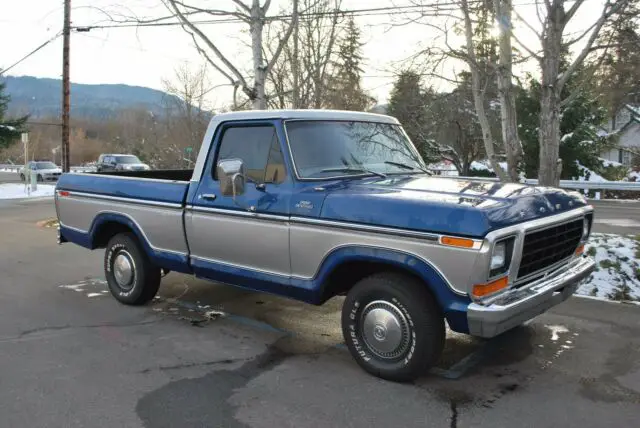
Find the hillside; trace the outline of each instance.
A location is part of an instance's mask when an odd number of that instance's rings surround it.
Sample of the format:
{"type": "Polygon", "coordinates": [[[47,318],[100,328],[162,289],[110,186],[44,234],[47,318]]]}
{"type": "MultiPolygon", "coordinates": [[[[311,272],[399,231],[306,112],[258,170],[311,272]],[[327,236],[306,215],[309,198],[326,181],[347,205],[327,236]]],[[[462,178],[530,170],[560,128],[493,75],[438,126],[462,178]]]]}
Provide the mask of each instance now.
{"type": "MultiPolygon", "coordinates": [[[[84,84],[72,83],[71,94],[72,116],[99,119],[105,119],[113,116],[120,110],[130,108],[143,108],[157,114],[163,114],[163,100],[170,96],[161,91],[149,88],[119,84],[84,84]]],[[[52,117],[60,115],[62,94],[61,83],[60,79],[40,78],[25,76],[18,77],[8,76],[2,79],[6,84],[6,93],[12,97],[8,111],[18,113],[29,113],[32,118],[52,117]]]]}

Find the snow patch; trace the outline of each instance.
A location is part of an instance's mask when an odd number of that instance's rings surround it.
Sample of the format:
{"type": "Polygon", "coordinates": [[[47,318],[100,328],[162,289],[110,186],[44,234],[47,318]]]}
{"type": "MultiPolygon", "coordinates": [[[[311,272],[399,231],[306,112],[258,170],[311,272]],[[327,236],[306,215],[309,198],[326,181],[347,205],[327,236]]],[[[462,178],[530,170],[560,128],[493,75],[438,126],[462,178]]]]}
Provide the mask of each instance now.
{"type": "Polygon", "coordinates": [[[3,184],[0,184],[0,199],[19,199],[41,197],[49,197],[54,195],[55,189],[55,185],[44,185],[38,184],[36,191],[27,192],[27,187],[25,184],[15,183],[7,183],[3,184]]]}
{"type": "Polygon", "coordinates": [[[545,326],[551,331],[551,340],[556,342],[559,338],[559,334],[564,333],[568,333],[569,331],[566,327],[558,325],[549,325],[545,326]]]}
{"type": "Polygon", "coordinates": [[[595,258],[597,266],[596,271],[577,290],[575,294],[601,299],[624,301],[640,301],[640,260],[636,257],[640,252],[640,241],[634,237],[608,234],[593,233],[585,249],[586,253],[595,258]]]}

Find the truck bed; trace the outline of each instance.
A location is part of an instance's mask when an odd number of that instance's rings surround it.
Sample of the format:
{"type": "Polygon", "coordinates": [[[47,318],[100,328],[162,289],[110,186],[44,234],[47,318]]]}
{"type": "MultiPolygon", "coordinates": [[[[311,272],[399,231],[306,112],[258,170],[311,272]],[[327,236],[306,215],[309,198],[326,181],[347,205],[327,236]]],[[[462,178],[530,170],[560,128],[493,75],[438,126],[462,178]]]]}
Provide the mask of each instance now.
{"type": "Polygon", "coordinates": [[[183,205],[186,197],[193,170],[152,170],[150,171],[135,171],[100,173],[78,174],[62,174],[55,189],[101,196],[110,196],[141,201],[148,201],[183,205]]]}

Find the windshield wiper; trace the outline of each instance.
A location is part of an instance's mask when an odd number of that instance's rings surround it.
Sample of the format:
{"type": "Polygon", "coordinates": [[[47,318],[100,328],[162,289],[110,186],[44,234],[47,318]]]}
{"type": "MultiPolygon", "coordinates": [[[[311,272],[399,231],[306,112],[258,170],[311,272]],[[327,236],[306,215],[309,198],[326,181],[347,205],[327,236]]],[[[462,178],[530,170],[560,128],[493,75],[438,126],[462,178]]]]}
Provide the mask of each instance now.
{"type": "Polygon", "coordinates": [[[418,167],[414,167],[407,164],[398,162],[390,161],[384,161],[384,163],[408,170],[415,170],[417,169],[429,175],[432,175],[428,170],[419,166],[418,167]]]}
{"type": "Polygon", "coordinates": [[[377,172],[364,168],[350,167],[338,167],[322,169],[320,172],[324,173],[327,172],[345,172],[364,173],[378,176],[379,177],[384,178],[388,177],[384,174],[379,172],[377,172]]]}

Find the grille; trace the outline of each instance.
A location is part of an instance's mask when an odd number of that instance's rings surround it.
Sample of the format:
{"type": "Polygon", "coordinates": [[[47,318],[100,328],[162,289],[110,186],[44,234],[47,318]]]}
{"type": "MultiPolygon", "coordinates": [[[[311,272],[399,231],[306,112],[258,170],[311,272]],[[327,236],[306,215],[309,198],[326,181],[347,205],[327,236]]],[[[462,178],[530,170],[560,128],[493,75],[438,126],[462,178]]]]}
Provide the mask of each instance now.
{"type": "Polygon", "coordinates": [[[565,223],[541,230],[528,233],[524,239],[522,258],[518,273],[519,279],[549,267],[571,256],[578,246],[582,237],[583,229],[583,219],[581,219],[565,223]]]}

